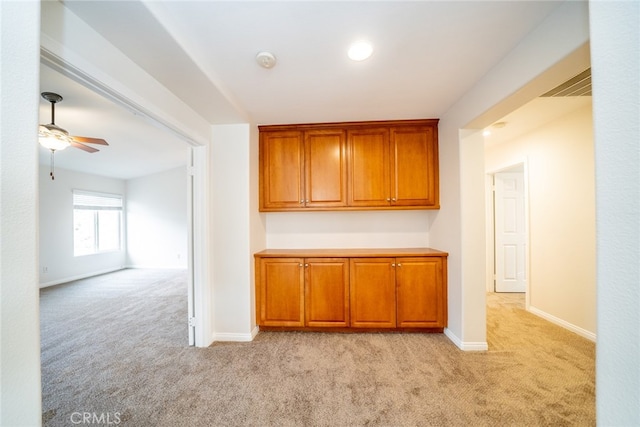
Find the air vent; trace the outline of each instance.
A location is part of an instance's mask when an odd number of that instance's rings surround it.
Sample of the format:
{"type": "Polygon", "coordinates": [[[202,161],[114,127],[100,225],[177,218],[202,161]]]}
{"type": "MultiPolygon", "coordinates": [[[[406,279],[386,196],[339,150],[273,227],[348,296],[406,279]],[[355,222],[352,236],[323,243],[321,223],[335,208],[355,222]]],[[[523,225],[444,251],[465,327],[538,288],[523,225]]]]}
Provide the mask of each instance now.
{"type": "Polygon", "coordinates": [[[542,95],[540,97],[561,97],[584,96],[592,96],[591,77],[591,70],[590,68],[581,73],[542,95]]]}

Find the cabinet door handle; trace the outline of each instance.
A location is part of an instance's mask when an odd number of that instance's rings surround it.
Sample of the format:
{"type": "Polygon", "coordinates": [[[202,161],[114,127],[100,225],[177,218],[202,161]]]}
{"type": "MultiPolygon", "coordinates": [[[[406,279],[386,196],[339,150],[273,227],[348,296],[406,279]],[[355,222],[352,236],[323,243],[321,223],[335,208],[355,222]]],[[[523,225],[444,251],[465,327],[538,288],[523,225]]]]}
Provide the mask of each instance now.
{"type": "Polygon", "coordinates": [[[396,198],[392,198],[391,200],[392,202],[396,202],[396,198]]]}
{"type": "Polygon", "coordinates": [[[304,204],[304,200],[300,200],[300,204],[304,204]]]}
{"type": "Polygon", "coordinates": [[[386,198],[386,201],[389,202],[392,200],[390,198],[386,198]]]}
{"type": "Polygon", "coordinates": [[[401,267],[402,265],[403,264],[399,263],[398,262],[397,267],[401,267]]]}
{"type": "Polygon", "coordinates": [[[395,268],[397,266],[395,265],[397,264],[393,263],[390,265],[395,268]]]}
{"type": "Polygon", "coordinates": [[[305,263],[304,266],[307,267],[310,265],[307,263],[305,263]]]}
{"type": "Polygon", "coordinates": [[[305,202],[305,203],[309,203],[309,202],[308,198],[305,202]]]}
{"type": "Polygon", "coordinates": [[[300,262],[299,267],[303,267],[303,264],[301,263],[300,262]]]}

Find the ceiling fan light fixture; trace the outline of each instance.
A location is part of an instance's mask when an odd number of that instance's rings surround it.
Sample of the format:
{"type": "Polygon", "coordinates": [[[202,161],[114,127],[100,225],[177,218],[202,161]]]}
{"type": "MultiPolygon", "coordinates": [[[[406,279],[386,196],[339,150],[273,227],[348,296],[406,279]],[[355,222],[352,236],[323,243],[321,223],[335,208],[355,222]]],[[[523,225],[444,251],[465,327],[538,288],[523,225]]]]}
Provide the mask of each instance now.
{"type": "Polygon", "coordinates": [[[53,151],[57,151],[62,150],[71,145],[72,139],[65,130],[54,125],[40,125],[38,130],[39,142],[44,147],[53,151]]]}

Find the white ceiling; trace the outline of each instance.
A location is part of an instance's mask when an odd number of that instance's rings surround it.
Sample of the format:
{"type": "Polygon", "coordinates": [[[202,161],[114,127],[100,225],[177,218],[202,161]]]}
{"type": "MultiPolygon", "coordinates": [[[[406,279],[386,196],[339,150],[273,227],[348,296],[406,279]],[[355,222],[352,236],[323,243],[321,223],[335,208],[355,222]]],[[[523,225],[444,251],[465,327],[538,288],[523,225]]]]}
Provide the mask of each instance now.
{"type": "MultiPolygon", "coordinates": [[[[110,144],[106,147],[93,145],[101,151],[91,154],[73,147],[55,153],[55,166],[59,168],[122,179],[128,179],[152,174],[185,165],[188,157],[188,145],[166,131],[153,126],[148,122],[61,74],[45,66],[40,66],[40,91],[54,92],[63,96],[63,100],[55,106],[55,124],[69,131],[70,135],[103,138],[110,144]]],[[[40,96],[40,123],[51,123],[51,104],[40,96]]],[[[40,164],[50,165],[50,151],[39,145],[40,164]]]]}
{"type": "MultiPolygon", "coordinates": [[[[561,3],[552,1],[449,1],[280,1],[72,1],[66,0],[65,5],[211,124],[248,122],[262,124],[426,118],[442,117],[450,107],[561,3]],[[352,62],[345,56],[349,43],[364,38],[374,43],[374,56],[362,62],[352,62]],[[262,50],[273,52],[278,62],[273,69],[260,68],[255,61],[255,55],[262,50]]],[[[176,167],[186,160],[186,144],[55,72],[43,66],[40,89],[59,93],[66,99],[56,108],[56,123],[75,135],[106,138],[111,145],[94,154],[71,149],[56,154],[56,165],[126,179],[176,167]]],[[[42,100],[41,123],[49,123],[47,103],[42,100]]]]}
{"type": "Polygon", "coordinates": [[[534,130],[539,127],[556,119],[558,119],[578,109],[590,106],[592,102],[592,96],[573,96],[571,97],[554,98],[548,97],[538,97],[511,113],[499,120],[487,129],[491,134],[485,137],[485,147],[492,147],[509,142],[518,137],[534,130]],[[502,124],[502,126],[496,126],[496,124],[502,124]]]}

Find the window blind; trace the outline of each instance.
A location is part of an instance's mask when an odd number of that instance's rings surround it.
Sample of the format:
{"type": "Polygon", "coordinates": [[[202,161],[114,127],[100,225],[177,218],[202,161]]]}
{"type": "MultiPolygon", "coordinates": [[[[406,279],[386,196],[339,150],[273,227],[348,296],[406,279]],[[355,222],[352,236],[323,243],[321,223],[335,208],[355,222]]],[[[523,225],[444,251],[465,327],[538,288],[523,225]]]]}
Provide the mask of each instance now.
{"type": "Polygon", "coordinates": [[[121,195],[89,192],[74,190],[73,193],[73,203],[74,209],[110,210],[122,210],[123,206],[123,199],[121,195]]]}

